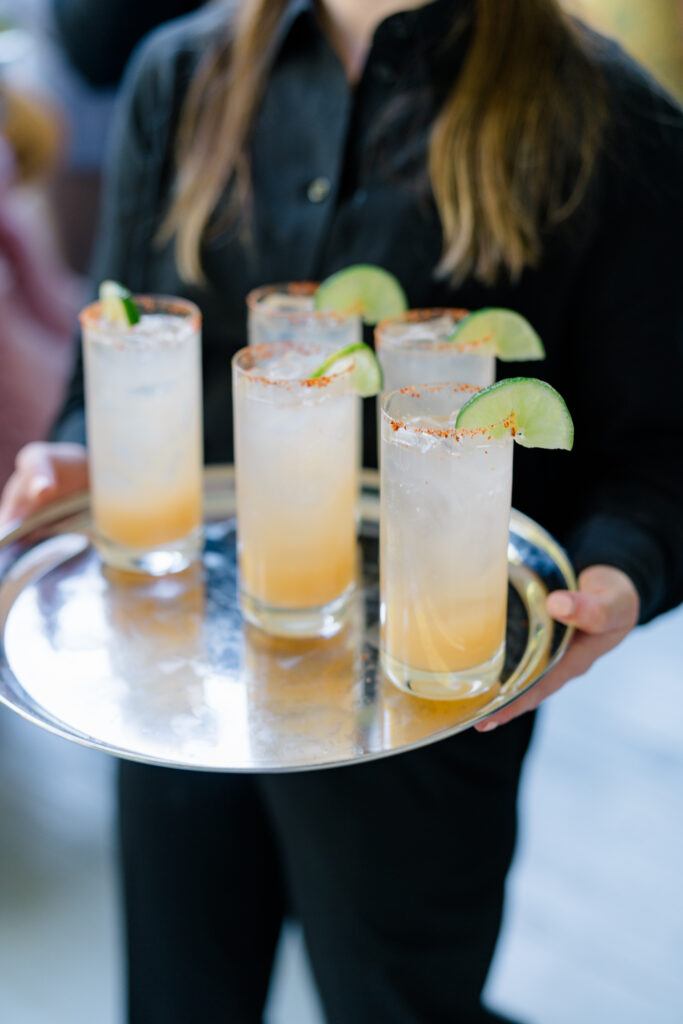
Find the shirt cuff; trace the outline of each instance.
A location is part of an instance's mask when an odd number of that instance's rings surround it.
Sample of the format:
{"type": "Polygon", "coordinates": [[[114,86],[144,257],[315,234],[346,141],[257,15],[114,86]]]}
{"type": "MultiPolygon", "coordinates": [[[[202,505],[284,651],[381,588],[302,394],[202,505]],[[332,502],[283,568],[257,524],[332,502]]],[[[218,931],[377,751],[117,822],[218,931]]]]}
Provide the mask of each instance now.
{"type": "Polygon", "coordinates": [[[570,538],[567,547],[577,573],[590,566],[598,564],[609,565],[622,570],[634,583],[640,599],[639,623],[646,623],[661,611],[665,594],[666,565],[664,552],[650,534],[637,524],[614,515],[600,514],[590,517],[570,538]]]}

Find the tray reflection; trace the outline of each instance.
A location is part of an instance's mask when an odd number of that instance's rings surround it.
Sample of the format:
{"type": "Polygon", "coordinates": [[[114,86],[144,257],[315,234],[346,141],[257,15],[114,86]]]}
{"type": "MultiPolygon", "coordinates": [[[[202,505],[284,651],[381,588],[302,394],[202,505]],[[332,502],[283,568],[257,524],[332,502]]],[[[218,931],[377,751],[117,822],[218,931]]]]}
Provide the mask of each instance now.
{"type": "Polygon", "coordinates": [[[360,540],[364,582],[352,603],[344,629],[329,639],[297,640],[270,637],[242,620],[237,595],[234,495],[230,471],[207,473],[207,524],[204,562],[176,576],[159,579],[134,576],[104,568],[81,530],[66,532],[58,517],[36,536],[13,537],[14,557],[0,585],[0,624],[3,646],[0,699],[30,720],[63,736],[119,756],[179,767],[242,771],[276,771],[338,766],[395,753],[454,734],[527,690],[540,673],[557,659],[568,639],[568,631],[551,624],[543,608],[548,587],[574,585],[571,569],[552,539],[532,521],[514,512],[510,538],[510,593],[506,663],[498,696],[467,701],[427,702],[400,692],[384,678],[378,665],[377,490],[366,479],[360,540]]]}

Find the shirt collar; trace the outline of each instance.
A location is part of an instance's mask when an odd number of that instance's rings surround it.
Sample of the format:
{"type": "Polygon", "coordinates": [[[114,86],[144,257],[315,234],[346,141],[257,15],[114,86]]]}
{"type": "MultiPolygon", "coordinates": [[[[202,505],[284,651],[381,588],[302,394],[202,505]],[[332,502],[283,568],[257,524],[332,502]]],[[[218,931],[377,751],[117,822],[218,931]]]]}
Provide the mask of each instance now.
{"type": "MultiPolygon", "coordinates": [[[[376,29],[375,38],[381,33],[390,32],[396,40],[422,41],[436,45],[447,43],[458,16],[465,16],[472,12],[473,0],[432,0],[421,7],[396,12],[384,19],[376,29]]],[[[289,0],[281,18],[276,35],[274,50],[276,54],[284,44],[295,23],[302,17],[316,18],[315,0],[289,0]]]]}

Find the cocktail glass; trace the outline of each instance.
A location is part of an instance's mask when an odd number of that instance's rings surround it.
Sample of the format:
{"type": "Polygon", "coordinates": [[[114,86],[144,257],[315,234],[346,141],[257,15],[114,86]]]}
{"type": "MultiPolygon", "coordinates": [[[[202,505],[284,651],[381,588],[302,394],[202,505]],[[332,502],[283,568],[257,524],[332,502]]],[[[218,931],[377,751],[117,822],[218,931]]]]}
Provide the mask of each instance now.
{"type": "Polygon", "coordinates": [[[202,447],[202,415],[200,342],[201,316],[197,306],[181,299],[151,296],[135,298],[142,315],[138,324],[123,327],[105,319],[99,301],[87,306],[80,315],[83,343],[90,486],[96,544],[105,562],[119,569],[161,575],[182,570],[198,557],[201,544],[202,447]]]}
{"type": "Polygon", "coordinates": [[[250,345],[267,344],[278,341],[304,341],[311,340],[330,343],[336,350],[362,340],[361,316],[353,314],[341,314],[329,311],[315,311],[314,297],[319,284],[311,282],[294,282],[260,287],[250,292],[247,297],[248,321],[248,339],[250,345]]]}
{"type": "Polygon", "coordinates": [[[248,620],[275,635],[304,636],[331,636],[341,627],[357,574],[356,507],[358,476],[360,402],[352,386],[350,368],[331,376],[311,379],[311,374],[337,347],[331,343],[312,342],[281,342],[244,348],[233,357],[233,392],[240,585],[243,613],[248,620]]]}
{"type": "Polygon", "coordinates": [[[473,698],[496,688],[504,657],[508,575],[507,554],[511,497],[513,440],[509,434],[495,440],[488,430],[454,430],[457,409],[478,389],[469,386],[444,384],[408,388],[388,394],[382,401],[381,428],[381,526],[380,530],[381,658],[386,674],[399,688],[419,696],[437,699],[473,698]]]}
{"type": "Polygon", "coordinates": [[[410,385],[456,381],[485,387],[495,381],[495,358],[493,354],[477,350],[476,346],[468,347],[468,351],[458,351],[455,343],[447,340],[456,331],[458,323],[468,315],[468,310],[437,308],[410,310],[400,316],[382,321],[375,330],[375,348],[383,370],[385,393],[410,385]]]}

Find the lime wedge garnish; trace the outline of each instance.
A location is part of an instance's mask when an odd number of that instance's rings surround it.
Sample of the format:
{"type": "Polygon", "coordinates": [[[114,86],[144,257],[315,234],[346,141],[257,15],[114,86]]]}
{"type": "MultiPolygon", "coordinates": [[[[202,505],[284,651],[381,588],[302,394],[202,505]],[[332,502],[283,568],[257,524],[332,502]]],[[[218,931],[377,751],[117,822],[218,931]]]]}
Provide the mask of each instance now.
{"type": "Polygon", "coordinates": [[[406,311],[408,307],[406,296],[398,280],[389,272],[377,266],[369,264],[359,264],[344,269],[330,276],[321,283],[314,297],[316,311],[332,311],[342,314],[360,314],[367,324],[373,325],[386,318],[397,316],[406,311]]]}
{"type": "Polygon", "coordinates": [[[515,441],[526,447],[571,450],[573,443],[574,429],[573,422],[565,401],[550,384],[534,378],[519,377],[501,380],[478,392],[460,409],[456,421],[456,428],[475,429],[490,427],[494,436],[501,436],[508,430],[512,430],[515,441]]]}
{"type": "Polygon", "coordinates": [[[545,358],[545,351],[539,335],[525,318],[512,310],[501,308],[485,308],[471,313],[461,321],[449,339],[458,349],[476,348],[480,352],[487,351],[504,361],[540,360],[545,358]]]}
{"type": "Polygon", "coordinates": [[[311,375],[312,379],[340,373],[352,366],[352,381],[354,388],[361,397],[370,397],[379,394],[383,387],[383,376],[380,364],[372,348],[363,343],[356,343],[342,348],[326,359],[311,375]]]}
{"type": "Polygon", "coordinates": [[[99,290],[99,297],[104,317],[114,324],[124,327],[134,325],[140,321],[140,312],[129,290],[117,282],[106,280],[101,283],[99,290]]]}

